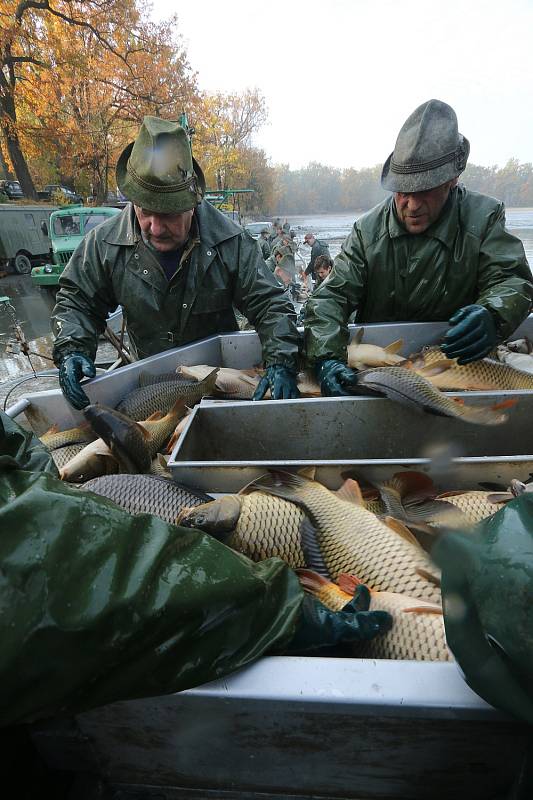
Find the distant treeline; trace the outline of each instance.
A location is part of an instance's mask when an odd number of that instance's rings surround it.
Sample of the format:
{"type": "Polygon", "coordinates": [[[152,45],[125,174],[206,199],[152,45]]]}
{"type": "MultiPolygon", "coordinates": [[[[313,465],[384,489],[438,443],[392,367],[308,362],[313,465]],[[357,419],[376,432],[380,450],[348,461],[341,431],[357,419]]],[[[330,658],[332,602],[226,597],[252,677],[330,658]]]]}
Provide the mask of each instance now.
{"type": "MultiPolygon", "coordinates": [[[[317,163],[310,163],[305,169],[292,171],[285,167],[276,167],[273,190],[276,213],[285,215],[342,212],[370,209],[389,194],[380,186],[381,165],[362,169],[338,169],[317,163]]],[[[469,164],[460,179],[469,189],[493,196],[504,201],[508,207],[533,207],[533,166],[530,162],[522,164],[516,159],[510,159],[504,167],[486,167],[469,164]]]]}

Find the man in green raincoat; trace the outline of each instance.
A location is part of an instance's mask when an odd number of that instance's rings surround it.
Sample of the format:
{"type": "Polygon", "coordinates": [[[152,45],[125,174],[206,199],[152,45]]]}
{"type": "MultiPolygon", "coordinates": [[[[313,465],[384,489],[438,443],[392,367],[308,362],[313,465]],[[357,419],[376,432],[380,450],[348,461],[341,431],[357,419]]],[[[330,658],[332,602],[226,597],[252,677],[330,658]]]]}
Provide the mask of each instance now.
{"type": "Polygon", "coordinates": [[[94,360],[98,336],[104,330],[107,313],[121,304],[132,350],[138,359],[217,333],[238,330],[233,305],[255,326],[261,341],[266,374],[253,399],[261,399],[270,387],[273,399],[297,397],[296,375],[298,340],[293,306],[264,263],[255,239],[203,199],[205,184],[203,172],[193,157],[186,130],[174,122],[146,116],[136,139],[125,148],[117,163],[117,184],[122,194],[131,201],[121,213],[87,234],[62,274],[52,321],[55,343],[53,355],[60,372],[60,385],[67,400],[78,410],[90,403],[79,381],[95,374],[94,360]]]}
{"type": "Polygon", "coordinates": [[[349,340],[348,319],[354,311],[356,322],[428,321],[450,321],[442,349],[447,356],[465,363],[485,357],[495,345],[509,336],[530,312],[533,295],[532,278],[521,241],[506,231],[504,205],[495,199],[470,191],[458,183],[458,176],[465,170],[470,143],[458,130],[456,113],[448,104],[432,99],[416,109],[405,122],[397,138],[395,148],[383,167],[382,185],[394,194],[357,220],[337,257],[331,274],[307,304],[305,324],[307,356],[315,365],[324,395],[347,394],[357,384],[357,373],[346,366],[346,348],[349,340]]]}

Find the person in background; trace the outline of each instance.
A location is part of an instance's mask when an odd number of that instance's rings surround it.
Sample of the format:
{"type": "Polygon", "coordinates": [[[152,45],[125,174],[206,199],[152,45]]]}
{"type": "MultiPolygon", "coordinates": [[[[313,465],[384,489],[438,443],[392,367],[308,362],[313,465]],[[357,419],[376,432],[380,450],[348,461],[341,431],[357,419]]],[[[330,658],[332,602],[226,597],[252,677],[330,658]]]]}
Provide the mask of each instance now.
{"type": "Polygon", "coordinates": [[[329,256],[321,255],[316,259],[314,267],[316,278],[316,288],[318,288],[330,274],[333,267],[333,260],[329,256]]]}
{"type": "Polygon", "coordinates": [[[90,231],[75,251],[59,281],[59,290],[51,324],[55,338],[53,358],[59,369],[60,386],[68,402],[78,410],[90,404],[79,380],[95,376],[94,360],[99,336],[104,330],[108,313],[121,304],[132,353],[138,359],[220,332],[238,330],[234,306],[249,320],[260,336],[267,381],[253,398],[260,400],[270,386],[273,399],[299,397],[296,381],[298,339],[293,306],[263,261],[255,239],[203,198],[205,182],[200,166],[194,161],[186,130],[172,121],[146,116],[137,137],[122,153],[116,167],[118,187],[130,201],[122,212],[90,231]]]}
{"type": "Polygon", "coordinates": [[[260,247],[263,259],[266,261],[271,253],[271,248],[268,240],[270,231],[266,228],[263,228],[257,241],[260,247]]]}
{"type": "Polygon", "coordinates": [[[441,350],[462,365],[480,359],[511,334],[531,311],[533,296],[532,276],[521,241],[506,230],[504,204],[496,199],[470,191],[457,181],[466,166],[470,142],[459,132],[456,114],[448,104],[432,99],[418,107],[401,127],[394,150],[383,167],[381,182],[393,194],[356,221],[335,262],[333,272],[306,304],[305,341],[308,359],[314,365],[324,395],[348,394],[357,384],[357,373],[346,366],[346,349],[349,338],[348,320],[354,311],[356,323],[406,321],[448,321],[450,325],[441,350]]]}
{"type": "Polygon", "coordinates": [[[316,259],[321,255],[330,256],[329,248],[326,242],[321,240],[318,240],[313,233],[310,232],[305,234],[303,242],[311,247],[311,255],[310,260],[305,270],[305,274],[310,276],[314,282],[316,280],[315,265],[316,259]]]}

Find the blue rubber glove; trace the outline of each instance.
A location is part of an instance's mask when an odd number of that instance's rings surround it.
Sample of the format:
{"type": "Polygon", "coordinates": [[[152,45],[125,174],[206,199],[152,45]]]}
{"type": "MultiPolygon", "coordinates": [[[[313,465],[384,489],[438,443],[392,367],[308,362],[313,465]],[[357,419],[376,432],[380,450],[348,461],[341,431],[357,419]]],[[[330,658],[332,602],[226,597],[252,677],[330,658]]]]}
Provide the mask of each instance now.
{"type": "Polygon", "coordinates": [[[316,367],[316,375],[321,388],[322,395],[327,396],[339,396],[350,395],[357,384],[357,371],[348,367],[341,361],[334,359],[326,359],[319,362],[316,367]]]}
{"type": "Polygon", "coordinates": [[[315,597],[309,594],[305,594],[293,637],[283,652],[288,653],[299,653],[324,647],[329,647],[342,643],[366,641],[390,629],[392,625],[391,615],[384,611],[369,611],[370,593],[366,586],[358,586],[353,598],[341,611],[334,612],[326,607],[315,597]]]}
{"type": "Polygon", "coordinates": [[[300,393],[297,386],[296,373],[291,369],[281,365],[274,365],[267,368],[264,376],[259,383],[255,392],[252,398],[254,401],[263,399],[267,389],[270,389],[272,399],[276,400],[281,399],[295,399],[300,397],[300,393]]]}
{"type": "Polygon", "coordinates": [[[496,325],[490,312],[483,306],[474,304],[461,308],[450,318],[449,323],[451,327],[446,334],[441,349],[449,358],[458,358],[458,364],[466,364],[480,359],[487,355],[497,344],[496,325]]]}
{"type": "Polygon", "coordinates": [[[80,382],[83,377],[93,378],[96,373],[94,362],[89,357],[82,353],[74,352],[66,355],[61,361],[59,365],[59,379],[60,387],[66,399],[75,409],[80,410],[90,404],[89,398],[81,387],[80,382]]]}

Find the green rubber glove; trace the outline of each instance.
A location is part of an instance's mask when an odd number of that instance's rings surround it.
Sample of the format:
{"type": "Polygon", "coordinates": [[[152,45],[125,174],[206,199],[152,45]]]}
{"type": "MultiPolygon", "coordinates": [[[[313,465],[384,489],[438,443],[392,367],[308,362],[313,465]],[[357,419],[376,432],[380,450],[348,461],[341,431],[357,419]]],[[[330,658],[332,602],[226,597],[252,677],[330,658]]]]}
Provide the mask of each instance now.
{"type": "Polygon", "coordinates": [[[449,320],[451,328],[447,331],[441,348],[448,358],[458,358],[458,364],[466,364],[480,359],[486,356],[497,344],[497,335],[495,322],[490,312],[483,306],[474,304],[459,309],[449,320]]]}
{"type": "Polygon", "coordinates": [[[272,399],[276,400],[281,399],[295,399],[300,397],[300,393],[297,386],[296,373],[291,369],[282,365],[274,365],[267,368],[264,376],[259,383],[255,392],[252,398],[254,401],[263,399],[267,389],[270,389],[272,399]]]}
{"type": "Polygon", "coordinates": [[[367,587],[363,585],[358,587],[352,600],[340,611],[334,612],[327,608],[315,597],[309,594],[305,594],[293,638],[284,649],[285,653],[298,653],[332,646],[342,643],[366,641],[390,629],[392,625],[392,617],[385,611],[369,611],[370,593],[367,587]]]}
{"type": "Polygon", "coordinates": [[[316,375],[321,388],[321,391],[324,396],[339,396],[350,395],[357,384],[357,371],[348,367],[341,361],[334,359],[326,359],[319,362],[316,367],[316,375]]]}
{"type": "Polygon", "coordinates": [[[93,378],[96,373],[94,362],[86,355],[82,353],[74,352],[66,355],[61,361],[59,365],[59,379],[60,387],[66,399],[75,409],[80,410],[90,404],[89,398],[81,387],[80,382],[83,377],[93,378]]]}

